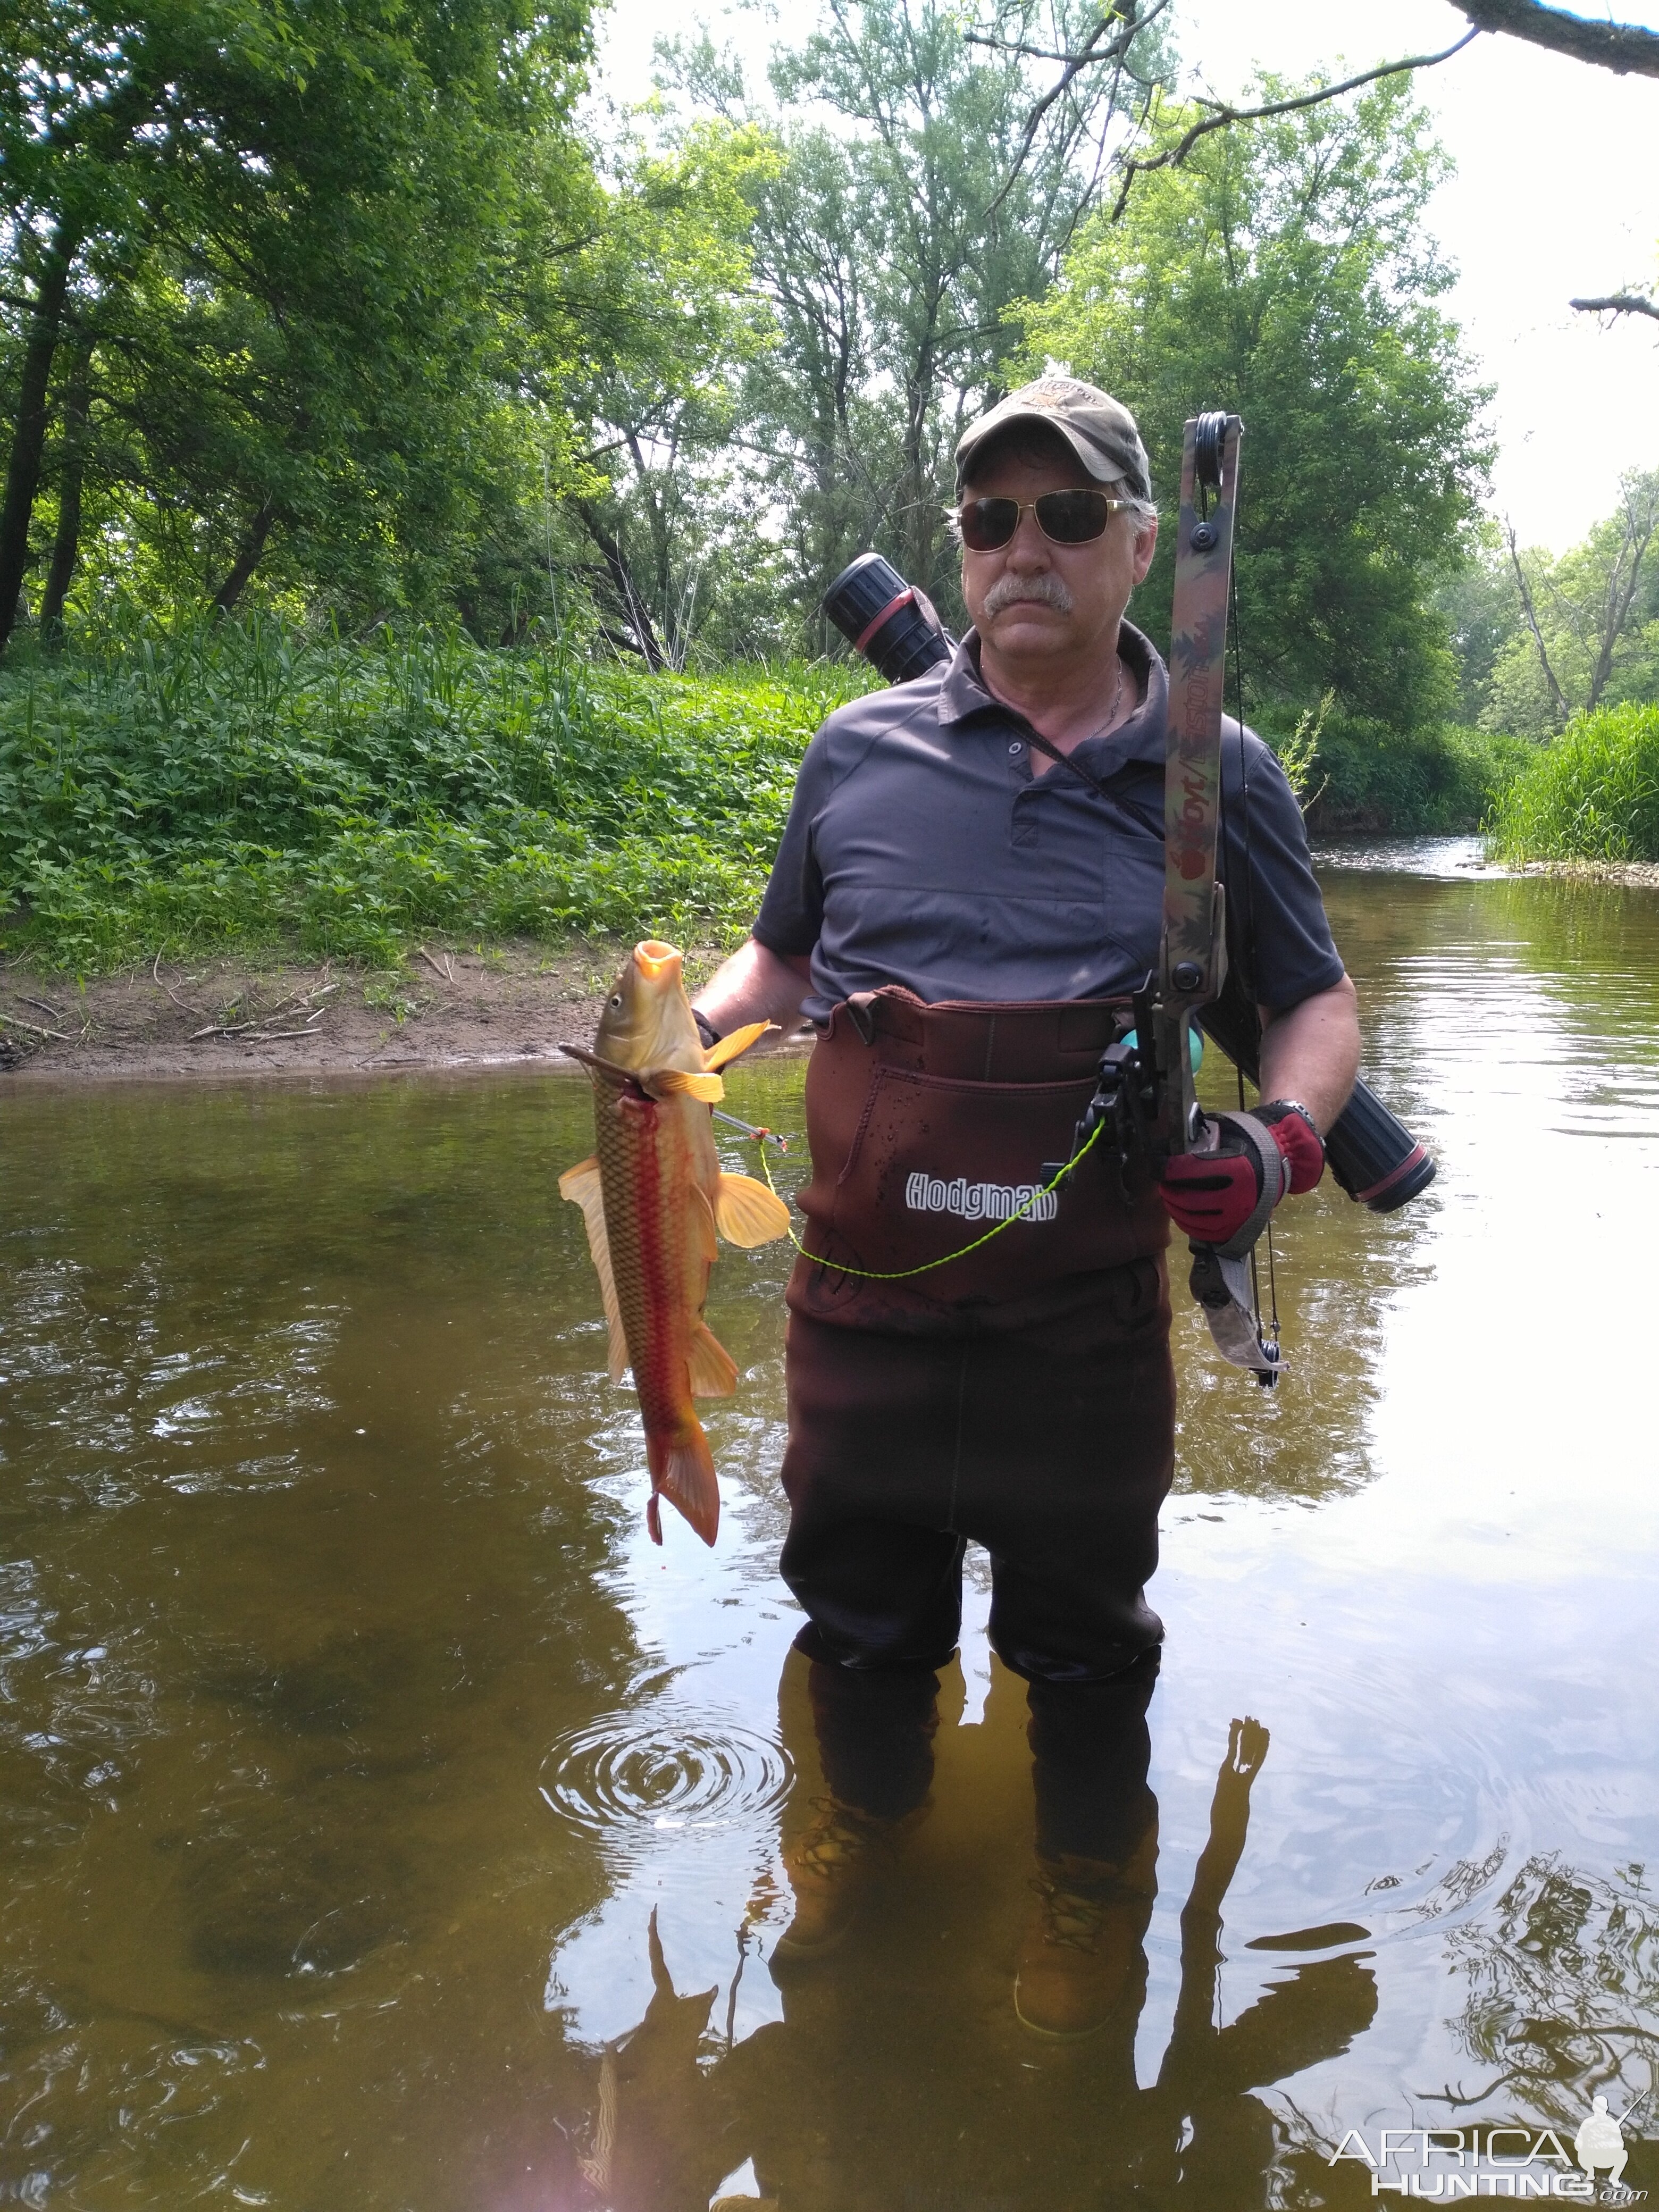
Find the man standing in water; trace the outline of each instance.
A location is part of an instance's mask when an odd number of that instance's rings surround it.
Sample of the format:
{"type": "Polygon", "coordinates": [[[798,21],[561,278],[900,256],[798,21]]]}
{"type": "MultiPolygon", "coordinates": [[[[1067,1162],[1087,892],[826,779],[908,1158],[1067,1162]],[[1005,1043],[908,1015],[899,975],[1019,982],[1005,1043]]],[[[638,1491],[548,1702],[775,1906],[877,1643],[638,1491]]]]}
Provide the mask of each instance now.
{"type": "MultiPolygon", "coordinates": [[[[959,1258],[1016,1190],[1066,1157],[1102,1050],[1127,1026],[1127,998],[1157,964],[1161,921],[1167,677],[1155,649],[1123,617],[1153,557],[1158,528],[1144,447],[1129,412],[1094,386],[1053,375],[1017,392],[969,428],[957,450],[963,595],[974,625],[948,665],[833,714],[810,746],[755,932],[697,999],[707,1039],[763,1017],[820,1026],[805,1086],[812,1176],[799,1200],[810,1227],[788,1289],[786,1579],[809,1617],[800,1637],[830,1799],[786,1854],[797,1911],[779,1955],[805,1960],[837,1942],[853,1916],[875,1850],[927,1797],[935,1671],[956,1648],[965,1541],[991,1554],[993,1646],[1030,1685],[1042,1886],[1015,1990],[1021,2018],[1052,2034],[1089,2033],[1110,2009],[1129,1924],[1149,1907],[1152,1876],[1112,1779],[1150,1698],[1163,1626],[1145,1600],[1173,1464],[1174,1395],[1165,1252],[1170,1227],[1224,1243],[1262,1200],[1262,1153],[1221,1125],[1218,1151],[1136,1178],[1096,1149],[1046,1206],[959,1258]]],[[[1295,799],[1267,746],[1227,726],[1220,872],[1247,933],[1232,954],[1262,1012],[1261,1121],[1285,1163],[1279,1188],[1311,1188],[1358,1066],[1355,996],[1331,939],[1295,799]]]]}

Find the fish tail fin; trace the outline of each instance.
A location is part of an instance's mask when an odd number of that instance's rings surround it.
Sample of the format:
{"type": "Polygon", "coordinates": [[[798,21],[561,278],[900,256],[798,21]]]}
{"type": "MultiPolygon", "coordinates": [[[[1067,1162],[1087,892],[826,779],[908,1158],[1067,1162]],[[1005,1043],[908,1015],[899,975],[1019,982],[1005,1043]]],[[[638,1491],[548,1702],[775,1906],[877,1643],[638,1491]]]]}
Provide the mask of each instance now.
{"type": "Polygon", "coordinates": [[[714,1546],[719,1522],[720,1498],[712,1452],[702,1426],[692,1418],[680,1431],[664,1437],[647,1437],[647,1449],[653,1492],[647,1515],[654,1523],[654,1540],[661,1541],[658,1494],[666,1497],[707,1545],[714,1546]]]}

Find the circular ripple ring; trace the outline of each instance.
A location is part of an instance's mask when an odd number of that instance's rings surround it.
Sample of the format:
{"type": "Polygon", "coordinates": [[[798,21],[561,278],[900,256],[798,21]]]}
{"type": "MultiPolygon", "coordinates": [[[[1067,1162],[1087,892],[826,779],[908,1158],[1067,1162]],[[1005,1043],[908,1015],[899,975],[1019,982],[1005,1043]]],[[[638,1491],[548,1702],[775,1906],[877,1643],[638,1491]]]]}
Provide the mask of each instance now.
{"type": "Polygon", "coordinates": [[[540,1774],[539,1792],[555,1813],[591,1832],[602,1833],[621,1827],[717,1827],[751,1818],[782,1801],[793,1778],[793,1764],[781,1745],[724,1717],[704,1712],[644,1716],[625,1713],[601,1718],[558,1741],[548,1753],[540,1774]]]}

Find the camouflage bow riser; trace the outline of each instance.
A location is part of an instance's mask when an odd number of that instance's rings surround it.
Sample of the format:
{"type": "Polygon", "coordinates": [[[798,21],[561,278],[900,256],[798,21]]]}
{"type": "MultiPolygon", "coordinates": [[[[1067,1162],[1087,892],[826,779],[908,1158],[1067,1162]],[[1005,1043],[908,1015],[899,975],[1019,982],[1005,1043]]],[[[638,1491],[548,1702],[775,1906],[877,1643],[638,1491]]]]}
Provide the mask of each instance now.
{"type": "Polygon", "coordinates": [[[1221,736],[1228,600],[1242,421],[1231,416],[1189,420],[1185,426],[1170,656],[1169,740],[1165,789],[1166,857],[1161,954],[1155,1033],[1162,1107],[1158,1133],[1161,1151],[1174,1154],[1189,1150],[1200,1128],[1188,1042],[1193,1015],[1219,994],[1225,977],[1224,891],[1215,878],[1221,789],[1221,736]]]}

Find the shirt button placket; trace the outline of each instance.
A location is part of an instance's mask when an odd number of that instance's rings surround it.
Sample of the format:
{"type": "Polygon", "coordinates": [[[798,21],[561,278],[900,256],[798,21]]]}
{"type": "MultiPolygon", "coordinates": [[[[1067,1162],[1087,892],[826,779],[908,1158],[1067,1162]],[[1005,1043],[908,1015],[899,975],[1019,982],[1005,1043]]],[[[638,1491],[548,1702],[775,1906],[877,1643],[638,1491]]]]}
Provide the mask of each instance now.
{"type": "Polygon", "coordinates": [[[1011,807],[1011,845],[1024,852],[1035,848],[1039,844],[1038,822],[1033,804],[1035,779],[1032,775],[1027,747],[1022,739],[1012,738],[1007,741],[1006,750],[1011,781],[1014,787],[1011,807]]]}

